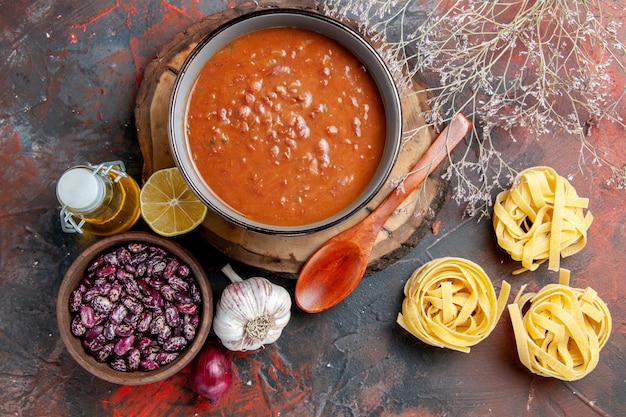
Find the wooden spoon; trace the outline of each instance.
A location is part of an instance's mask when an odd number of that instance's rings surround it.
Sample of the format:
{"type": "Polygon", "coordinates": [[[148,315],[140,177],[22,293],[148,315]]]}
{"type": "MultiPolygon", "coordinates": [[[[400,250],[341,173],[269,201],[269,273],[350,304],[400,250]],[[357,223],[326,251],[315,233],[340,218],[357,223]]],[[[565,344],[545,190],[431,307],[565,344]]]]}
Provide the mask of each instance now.
{"type": "Polygon", "coordinates": [[[296,303],[302,310],[312,313],[323,311],[338,304],[354,290],[365,273],[375,241],[383,225],[405,199],[422,184],[427,177],[449,154],[468,132],[472,124],[464,115],[458,114],[440,134],[412,169],[411,173],[395,191],[391,192],[383,202],[364,219],[350,228],[330,239],[325,243],[306,261],[301,270],[296,284],[295,295],[296,303]]]}

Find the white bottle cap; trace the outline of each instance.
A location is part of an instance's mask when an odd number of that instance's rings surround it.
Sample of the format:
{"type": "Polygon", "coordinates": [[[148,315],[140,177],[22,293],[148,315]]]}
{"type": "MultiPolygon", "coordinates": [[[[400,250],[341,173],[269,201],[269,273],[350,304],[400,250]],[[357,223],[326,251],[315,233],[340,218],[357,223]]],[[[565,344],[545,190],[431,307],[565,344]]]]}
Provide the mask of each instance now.
{"type": "Polygon", "coordinates": [[[105,188],[102,179],[90,169],[81,167],[78,167],[67,170],[59,179],[56,190],[58,200],[63,206],[67,206],[71,210],[81,212],[89,212],[97,208],[103,201],[105,194],[105,188]]]}

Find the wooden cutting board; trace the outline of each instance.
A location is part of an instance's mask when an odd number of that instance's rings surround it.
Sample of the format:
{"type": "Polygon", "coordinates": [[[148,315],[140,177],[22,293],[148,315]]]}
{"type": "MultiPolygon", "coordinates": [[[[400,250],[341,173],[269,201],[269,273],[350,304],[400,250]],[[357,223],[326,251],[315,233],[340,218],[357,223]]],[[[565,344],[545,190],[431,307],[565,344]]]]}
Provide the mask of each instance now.
{"type": "MultiPolygon", "coordinates": [[[[202,225],[197,230],[206,241],[233,260],[261,269],[294,277],[304,262],[324,241],[363,218],[384,199],[393,188],[391,184],[399,179],[413,166],[426,150],[436,135],[432,128],[428,127],[420,114],[428,109],[423,81],[414,79],[412,85],[400,91],[402,102],[404,141],[388,183],[366,208],[345,223],[328,230],[310,235],[293,237],[264,235],[245,230],[226,221],[211,211],[202,225]]],[[[157,170],[174,166],[168,141],[167,127],[169,100],[176,77],[185,59],[200,40],[222,24],[240,15],[261,9],[278,7],[307,9],[317,11],[313,1],[293,1],[251,2],[206,17],[172,39],[146,68],[136,103],[135,113],[138,138],[144,161],[143,176],[144,180],[157,170]]],[[[443,203],[448,183],[441,178],[441,169],[435,171],[420,190],[413,193],[389,220],[379,235],[373,250],[369,270],[382,269],[408,252],[430,229],[435,216],[443,203]]]]}

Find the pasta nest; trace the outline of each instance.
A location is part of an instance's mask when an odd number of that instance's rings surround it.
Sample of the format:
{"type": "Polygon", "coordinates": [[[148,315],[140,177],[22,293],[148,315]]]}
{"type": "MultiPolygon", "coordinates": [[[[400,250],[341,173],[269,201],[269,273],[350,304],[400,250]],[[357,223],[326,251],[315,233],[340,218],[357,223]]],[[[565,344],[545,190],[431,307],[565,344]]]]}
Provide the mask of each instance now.
{"type": "Polygon", "coordinates": [[[491,333],[498,321],[505,306],[511,286],[503,281],[500,294],[497,299],[493,285],[483,269],[475,263],[462,258],[444,257],[429,262],[413,272],[404,287],[405,298],[402,305],[402,310],[397,319],[399,325],[422,341],[432,346],[443,347],[468,353],[471,347],[483,340],[491,333]]]}
{"type": "Polygon", "coordinates": [[[558,271],[560,266],[560,257],[567,257],[580,251],[586,245],[587,231],[594,219],[590,212],[583,214],[588,205],[588,199],[579,197],[574,188],[566,179],[558,175],[553,168],[545,167],[534,167],[523,171],[517,176],[511,188],[500,193],[495,199],[493,224],[498,244],[509,253],[513,260],[521,261],[522,267],[513,273],[517,274],[529,270],[535,270],[542,263],[548,260],[550,270],[558,271]]]}
{"type": "Polygon", "coordinates": [[[600,351],[608,339],[612,325],[610,313],[606,305],[592,288],[581,289],[569,287],[569,271],[562,269],[560,283],[546,285],[537,294],[530,293],[522,296],[523,286],[513,303],[508,306],[514,331],[519,358],[523,365],[535,374],[570,381],[580,379],[592,371],[598,363],[600,351]],[[530,306],[522,316],[523,307],[529,302],[530,306]]]}

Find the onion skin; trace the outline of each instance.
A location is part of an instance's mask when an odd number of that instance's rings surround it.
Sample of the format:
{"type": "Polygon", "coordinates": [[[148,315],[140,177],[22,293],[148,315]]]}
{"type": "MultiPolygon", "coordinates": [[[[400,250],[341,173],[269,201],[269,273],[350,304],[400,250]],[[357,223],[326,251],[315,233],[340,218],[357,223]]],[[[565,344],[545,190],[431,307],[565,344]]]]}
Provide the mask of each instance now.
{"type": "Polygon", "coordinates": [[[208,399],[212,405],[218,406],[222,397],[232,384],[232,371],[231,362],[223,349],[213,344],[207,344],[196,357],[192,368],[191,385],[194,392],[208,399]]]}

